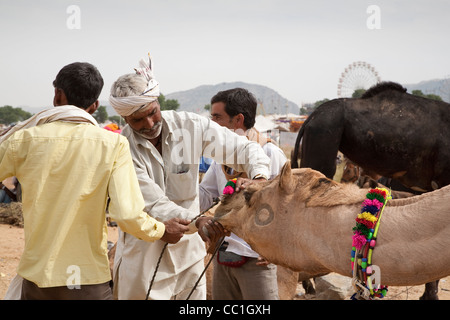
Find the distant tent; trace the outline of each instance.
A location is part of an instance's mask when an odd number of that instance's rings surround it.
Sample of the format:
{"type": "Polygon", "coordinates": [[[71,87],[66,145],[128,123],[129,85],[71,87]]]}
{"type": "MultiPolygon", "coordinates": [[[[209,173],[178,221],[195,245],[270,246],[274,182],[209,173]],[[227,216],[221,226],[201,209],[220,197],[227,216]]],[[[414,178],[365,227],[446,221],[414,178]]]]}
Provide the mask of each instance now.
{"type": "Polygon", "coordinates": [[[269,116],[271,115],[266,116],[258,115],[255,119],[255,126],[254,126],[259,132],[263,133],[267,133],[275,130],[282,131],[289,131],[289,123],[284,123],[276,121],[277,119],[273,116],[269,116]]]}
{"type": "Polygon", "coordinates": [[[258,115],[255,119],[255,123],[254,127],[261,133],[266,132],[273,130],[276,126],[276,124],[270,119],[261,115],[258,115]]]}

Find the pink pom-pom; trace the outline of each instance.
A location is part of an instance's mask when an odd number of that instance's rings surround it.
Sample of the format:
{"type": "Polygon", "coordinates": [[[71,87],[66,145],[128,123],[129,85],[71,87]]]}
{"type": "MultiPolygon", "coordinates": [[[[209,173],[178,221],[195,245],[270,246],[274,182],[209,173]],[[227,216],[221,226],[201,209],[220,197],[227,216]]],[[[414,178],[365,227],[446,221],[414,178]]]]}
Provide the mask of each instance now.
{"type": "Polygon", "coordinates": [[[370,247],[375,247],[376,243],[376,241],[375,240],[371,240],[370,243],[370,247]]]}
{"type": "Polygon", "coordinates": [[[226,186],[223,191],[223,194],[233,194],[234,192],[234,188],[230,186],[226,186]]]}
{"type": "Polygon", "coordinates": [[[371,200],[372,199],[365,199],[363,202],[362,206],[375,206],[378,210],[384,205],[379,200],[375,199],[371,200]]]}
{"type": "Polygon", "coordinates": [[[353,238],[353,242],[352,246],[359,250],[365,245],[367,241],[365,236],[358,231],[353,235],[352,240],[353,238]]]}

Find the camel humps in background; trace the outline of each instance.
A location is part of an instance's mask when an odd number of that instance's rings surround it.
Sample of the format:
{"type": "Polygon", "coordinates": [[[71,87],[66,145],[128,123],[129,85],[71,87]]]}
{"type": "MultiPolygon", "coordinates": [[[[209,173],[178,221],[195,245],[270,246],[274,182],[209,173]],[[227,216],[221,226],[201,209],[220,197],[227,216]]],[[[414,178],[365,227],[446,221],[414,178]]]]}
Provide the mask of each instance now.
{"type": "Polygon", "coordinates": [[[297,169],[300,147],[301,147],[300,167],[304,168],[308,167],[319,171],[329,178],[333,178],[336,168],[336,156],[339,150],[354,163],[361,167],[368,174],[377,174],[384,177],[396,179],[408,188],[422,192],[431,191],[450,184],[450,115],[449,110],[450,104],[409,94],[401,85],[391,82],[385,82],[372,87],[360,98],[344,98],[331,100],[319,106],[308,118],[299,130],[293,155],[292,167],[297,169]]]}
{"type": "MultiPolygon", "coordinates": [[[[351,277],[351,267],[350,258],[353,230],[357,214],[361,212],[361,205],[368,191],[351,184],[341,184],[327,178],[319,172],[308,168],[298,169],[291,169],[288,161],[278,177],[271,181],[251,185],[244,191],[225,197],[220,205],[216,208],[215,217],[222,225],[244,239],[258,252],[272,262],[289,268],[296,271],[303,271],[313,275],[334,272],[351,277]]],[[[450,255],[446,254],[450,245],[450,221],[447,216],[450,209],[450,186],[438,190],[409,198],[389,200],[385,208],[378,233],[377,242],[372,258],[372,263],[380,268],[381,285],[406,286],[424,284],[450,275],[450,255]]]]}
{"type": "MultiPolygon", "coordinates": [[[[393,190],[403,190],[395,187],[396,182],[416,192],[428,192],[450,184],[450,115],[449,111],[450,104],[409,94],[405,88],[395,82],[382,82],[367,90],[361,98],[345,98],[328,101],[317,108],[308,118],[299,130],[292,158],[292,168],[298,168],[297,158],[301,158],[299,167],[316,169],[332,179],[336,168],[335,158],[339,150],[353,162],[362,168],[369,176],[379,175],[391,180],[393,190]]],[[[437,282],[427,283],[423,299],[437,299],[437,282]]]]}

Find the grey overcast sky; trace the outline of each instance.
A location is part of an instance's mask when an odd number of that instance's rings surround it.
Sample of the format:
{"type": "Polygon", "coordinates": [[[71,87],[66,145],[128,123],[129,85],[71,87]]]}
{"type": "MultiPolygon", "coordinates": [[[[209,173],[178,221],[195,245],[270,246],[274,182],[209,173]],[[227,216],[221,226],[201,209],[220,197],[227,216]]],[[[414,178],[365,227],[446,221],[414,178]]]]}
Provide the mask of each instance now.
{"type": "Polygon", "coordinates": [[[326,98],[337,98],[337,82],[345,68],[354,61],[367,61],[377,70],[382,80],[396,81],[405,84],[450,76],[450,18],[450,0],[320,0],[310,1],[288,0],[128,0],[124,1],[52,0],[0,0],[0,105],[27,106],[37,109],[52,106],[53,92],[52,82],[62,66],[77,61],[85,61],[97,65],[106,83],[100,98],[107,101],[111,85],[120,75],[132,72],[139,60],[150,52],[153,58],[155,75],[164,94],[195,88],[200,85],[239,81],[268,86],[298,105],[326,98]],[[367,8],[375,4],[379,9],[379,15],[367,8]]]}

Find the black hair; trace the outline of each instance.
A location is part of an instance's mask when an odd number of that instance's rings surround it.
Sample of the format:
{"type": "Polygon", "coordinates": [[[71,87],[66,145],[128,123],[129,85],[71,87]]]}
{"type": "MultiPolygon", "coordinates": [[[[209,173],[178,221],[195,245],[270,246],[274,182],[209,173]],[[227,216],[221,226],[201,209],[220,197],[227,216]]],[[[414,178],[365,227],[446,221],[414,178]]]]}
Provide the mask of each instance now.
{"type": "Polygon", "coordinates": [[[242,88],[228,89],[230,90],[221,91],[212,97],[211,101],[211,105],[218,102],[223,102],[225,105],[225,112],[231,117],[235,116],[241,113],[244,117],[244,126],[248,129],[254,127],[257,108],[257,101],[253,94],[247,90],[242,88]]]}
{"type": "Polygon", "coordinates": [[[69,104],[85,109],[94,103],[98,99],[104,84],[103,78],[97,68],[91,64],[83,62],[75,62],[64,67],[60,70],[53,82],[53,86],[64,91],[69,104]]]}

